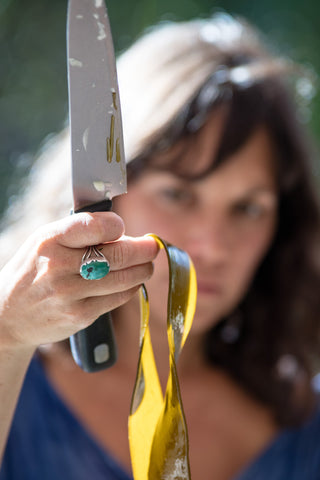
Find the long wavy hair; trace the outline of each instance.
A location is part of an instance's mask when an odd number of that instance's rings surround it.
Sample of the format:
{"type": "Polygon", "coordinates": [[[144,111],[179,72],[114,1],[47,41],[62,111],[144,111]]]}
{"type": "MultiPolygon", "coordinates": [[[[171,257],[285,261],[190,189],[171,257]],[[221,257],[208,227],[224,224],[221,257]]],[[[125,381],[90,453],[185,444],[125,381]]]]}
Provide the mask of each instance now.
{"type": "Polygon", "coordinates": [[[314,401],[311,379],[320,358],[319,330],[320,322],[320,235],[320,216],[317,196],[313,182],[312,162],[314,153],[301,121],[289,79],[295,77],[309,81],[308,74],[288,60],[269,53],[257,32],[244,21],[220,14],[210,19],[162,26],[141,40],[131,60],[131,71],[125,63],[122,73],[135,82],[149,99],[148,89],[160,87],[150,106],[136,93],[131,110],[128,87],[125,103],[125,117],[134,114],[136,101],[141,104],[137,119],[138,126],[145,124],[144,135],[138,135],[136,128],[129,132],[129,178],[133,181],[145,168],[155,166],[173,171],[180,176],[196,179],[215,169],[243,145],[258,126],[265,125],[273,143],[276,155],[279,195],[278,227],[272,246],[258,269],[248,292],[237,309],[208,332],[204,347],[208,362],[224,369],[251,394],[272,408],[276,419],[282,425],[294,425],[305,419],[312,409],[314,401]],[[228,113],[218,151],[213,154],[211,164],[202,171],[189,169],[185,164],[183,153],[179,156],[162,155],[163,159],[170,159],[160,164],[161,153],[166,152],[178,141],[183,140],[186,149],[206,120],[209,113],[221,106],[226,106],[228,113]],[[144,57],[148,63],[139,70],[133,59],[144,57]]]}

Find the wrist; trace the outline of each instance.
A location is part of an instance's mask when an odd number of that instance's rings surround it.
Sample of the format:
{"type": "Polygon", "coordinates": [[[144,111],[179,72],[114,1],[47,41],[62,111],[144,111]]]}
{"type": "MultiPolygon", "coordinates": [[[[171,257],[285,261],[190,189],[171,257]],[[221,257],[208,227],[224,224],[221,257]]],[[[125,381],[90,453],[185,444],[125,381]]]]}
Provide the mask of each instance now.
{"type": "Polygon", "coordinates": [[[0,362],[6,361],[10,362],[15,361],[20,361],[24,363],[29,363],[37,348],[34,346],[18,344],[5,344],[0,340],[0,362]]]}

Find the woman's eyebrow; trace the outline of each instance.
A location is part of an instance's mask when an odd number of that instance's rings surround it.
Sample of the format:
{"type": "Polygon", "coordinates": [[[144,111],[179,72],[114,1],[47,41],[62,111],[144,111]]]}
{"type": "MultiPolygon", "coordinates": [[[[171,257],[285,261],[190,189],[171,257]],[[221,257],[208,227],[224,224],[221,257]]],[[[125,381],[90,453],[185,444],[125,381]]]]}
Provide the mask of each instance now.
{"type": "Polygon", "coordinates": [[[247,195],[251,195],[266,194],[277,195],[277,191],[275,187],[266,185],[258,185],[260,186],[255,186],[247,189],[243,191],[243,194],[247,195]]]}
{"type": "Polygon", "coordinates": [[[258,186],[253,188],[234,190],[235,199],[241,200],[259,197],[264,197],[276,200],[278,195],[277,196],[277,191],[271,187],[267,186],[258,186]]]}

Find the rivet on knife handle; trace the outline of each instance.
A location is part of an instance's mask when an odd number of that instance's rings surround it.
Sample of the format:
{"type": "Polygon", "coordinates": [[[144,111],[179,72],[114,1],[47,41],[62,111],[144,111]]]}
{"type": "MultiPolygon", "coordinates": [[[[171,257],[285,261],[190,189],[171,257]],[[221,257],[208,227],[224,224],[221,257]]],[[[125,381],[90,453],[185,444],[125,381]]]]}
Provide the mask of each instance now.
{"type": "Polygon", "coordinates": [[[99,317],[93,324],[70,337],[70,344],[73,357],[77,364],[86,372],[96,372],[111,367],[117,361],[117,349],[115,340],[110,312],[109,312],[99,317]]]}

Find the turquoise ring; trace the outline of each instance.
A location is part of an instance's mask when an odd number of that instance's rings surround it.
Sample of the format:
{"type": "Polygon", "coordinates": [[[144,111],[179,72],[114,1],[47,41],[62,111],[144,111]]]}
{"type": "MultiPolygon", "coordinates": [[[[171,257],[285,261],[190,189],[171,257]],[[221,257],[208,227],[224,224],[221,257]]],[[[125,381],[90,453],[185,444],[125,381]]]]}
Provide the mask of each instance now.
{"type": "Polygon", "coordinates": [[[110,269],[110,265],[108,261],[101,251],[98,250],[96,246],[89,246],[86,251],[82,258],[82,261],[80,267],[80,273],[81,277],[87,280],[98,280],[105,277],[109,273],[110,269]]]}

